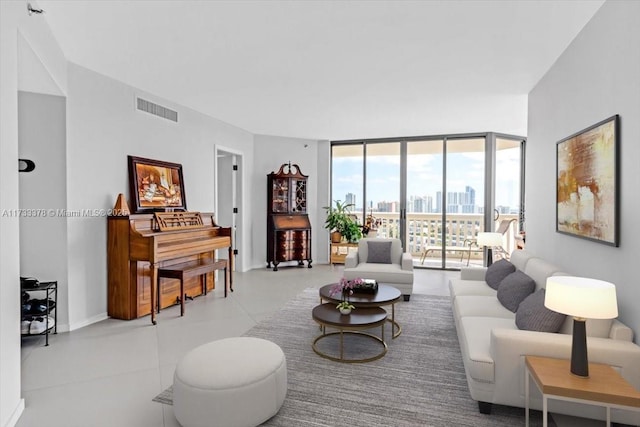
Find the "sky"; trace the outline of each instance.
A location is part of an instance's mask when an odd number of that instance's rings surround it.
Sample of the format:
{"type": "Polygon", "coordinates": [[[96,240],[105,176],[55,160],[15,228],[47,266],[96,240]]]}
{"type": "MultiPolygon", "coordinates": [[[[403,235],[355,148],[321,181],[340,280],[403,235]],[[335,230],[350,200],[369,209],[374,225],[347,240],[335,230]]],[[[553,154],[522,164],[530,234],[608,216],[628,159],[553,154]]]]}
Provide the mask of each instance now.
{"type": "MultiPolygon", "coordinates": [[[[484,153],[450,153],[447,162],[447,192],[464,192],[467,185],[476,190],[476,205],[482,206],[484,198],[484,153]]],[[[368,200],[373,202],[374,208],[379,201],[399,201],[400,173],[400,156],[374,156],[367,159],[367,181],[368,200]]],[[[432,196],[435,204],[436,192],[442,190],[442,154],[418,154],[409,156],[407,167],[407,197],[416,196],[432,196]]],[[[520,168],[519,150],[500,150],[497,155],[496,180],[497,184],[496,205],[518,207],[520,168]]],[[[345,201],[345,195],[351,192],[357,195],[357,208],[360,208],[362,201],[362,186],[363,178],[361,157],[333,157],[333,199],[345,201]]]]}

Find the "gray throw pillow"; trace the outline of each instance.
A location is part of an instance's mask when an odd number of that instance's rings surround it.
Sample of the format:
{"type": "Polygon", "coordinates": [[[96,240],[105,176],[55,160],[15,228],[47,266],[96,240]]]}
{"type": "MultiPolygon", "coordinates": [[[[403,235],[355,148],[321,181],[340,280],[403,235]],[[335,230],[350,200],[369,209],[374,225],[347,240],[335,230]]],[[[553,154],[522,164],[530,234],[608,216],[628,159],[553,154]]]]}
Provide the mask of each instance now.
{"type": "Polygon", "coordinates": [[[533,279],[521,271],[515,271],[503,279],[498,288],[497,293],[497,298],[504,307],[515,313],[517,310],[521,302],[535,290],[535,283],[533,279]]]}
{"type": "Polygon", "coordinates": [[[368,248],[367,263],[376,263],[391,264],[391,249],[392,241],[368,241],[368,248]]]}
{"type": "Polygon", "coordinates": [[[485,280],[488,285],[495,290],[498,290],[498,288],[503,279],[510,274],[516,271],[515,266],[508,261],[503,259],[501,259],[488,267],[485,276],[485,280]]]}
{"type": "Polygon", "coordinates": [[[566,319],[566,315],[549,309],[544,306],[545,293],[545,289],[540,289],[530,295],[521,302],[516,312],[516,324],[519,329],[535,331],[556,333],[560,330],[566,319]]]}

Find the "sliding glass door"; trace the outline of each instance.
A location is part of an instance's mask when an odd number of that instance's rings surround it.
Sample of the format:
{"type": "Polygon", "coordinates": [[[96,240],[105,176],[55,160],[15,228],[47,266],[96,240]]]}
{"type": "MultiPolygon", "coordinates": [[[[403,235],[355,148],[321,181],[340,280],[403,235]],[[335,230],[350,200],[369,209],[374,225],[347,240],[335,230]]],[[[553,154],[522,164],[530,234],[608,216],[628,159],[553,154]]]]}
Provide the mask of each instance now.
{"type": "Polygon", "coordinates": [[[509,252],[515,248],[513,237],[521,228],[524,138],[487,133],[483,134],[401,138],[384,140],[332,142],[332,198],[353,203],[361,224],[365,223],[368,215],[376,220],[377,229],[372,234],[381,237],[397,237],[402,240],[404,249],[413,255],[415,267],[455,269],[468,265],[483,265],[483,251],[473,243],[479,231],[496,231],[501,220],[513,218],[511,236],[505,239],[505,249],[509,252]]]}
{"type": "Polygon", "coordinates": [[[441,196],[444,183],[443,177],[444,165],[444,140],[439,138],[434,140],[423,140],[407,142],[407,166],[406,170],[407,196],[406,204],[407,220],[407,233],[406,248],[412,253],[421,255],[419,265],[442,268],[442,253],[439,249],[443,243],[442,217],[443,213],[441,196]]]}
{"type": "Polygon", "coordinates": [[[445,143],[445,158],[444,185],[442,190],[443,206],[444,213],[442,217],[443,231],[442,236],[445,248],[443,252],[442,262],[443,268],[458,268],[471,262],[471,259],[481,258],[482,252],[473,244],[478,232],[483,231],[485,209],[484,205],[485,185],[485,137],[475,138],[446,138],[445,143]]]}
{"type": "Polygon", "coordinates": [[[365,216],[371,215],[379,222],[374,233],[377,237],[387,237],[402,238],[401,209],[400,182],[401,172],[400,157],[401,142],[392,142],[390,143],[366,144],[366,209],[365,216]]]}

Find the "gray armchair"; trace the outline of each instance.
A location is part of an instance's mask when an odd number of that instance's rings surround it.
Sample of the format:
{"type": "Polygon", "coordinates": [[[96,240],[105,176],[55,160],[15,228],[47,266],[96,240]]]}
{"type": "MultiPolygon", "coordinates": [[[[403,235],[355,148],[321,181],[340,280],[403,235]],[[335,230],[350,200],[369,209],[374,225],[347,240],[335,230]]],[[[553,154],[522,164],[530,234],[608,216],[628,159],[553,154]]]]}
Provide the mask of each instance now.
{"type": "Polygon", "coordinates": [[[379,283],[387,284],[395,287],[401,291],[405,301],[409,301],[413,288],[413,260],[410,253],[403,253],[400,239],[390,238],[362,238],[358,244],[358,250],[347,255],[345,260],[344,277],[349,280],[357,278],[374,279],[379,283]]]}

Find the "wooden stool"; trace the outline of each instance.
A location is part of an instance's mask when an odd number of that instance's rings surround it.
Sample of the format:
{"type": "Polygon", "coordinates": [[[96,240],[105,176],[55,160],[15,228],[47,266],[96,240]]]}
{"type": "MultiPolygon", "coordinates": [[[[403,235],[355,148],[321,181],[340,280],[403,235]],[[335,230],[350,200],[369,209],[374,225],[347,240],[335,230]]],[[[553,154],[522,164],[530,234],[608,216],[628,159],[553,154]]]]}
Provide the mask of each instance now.
{"type": "Polygon", "coordinates": [[[227,297],[227,289],[234,290],[230,287],[229,276],[229,264],[227,259],[216,259],[206,258],[158,268],[158,281],[157,285],[158,305],[158,313],[161,309],[160,298],[160,288],[161,278],[167,278],[178,279],[180,282],[180,293],[181,315],[184,316],[184,302],[185,298],[184,287],[184,280],[194,276],[203,276],[203,294],[207,295],[207,281],[206,274],[220,269],[224,269],[225,279],[225,285],[224,296],[227,297]]]}

